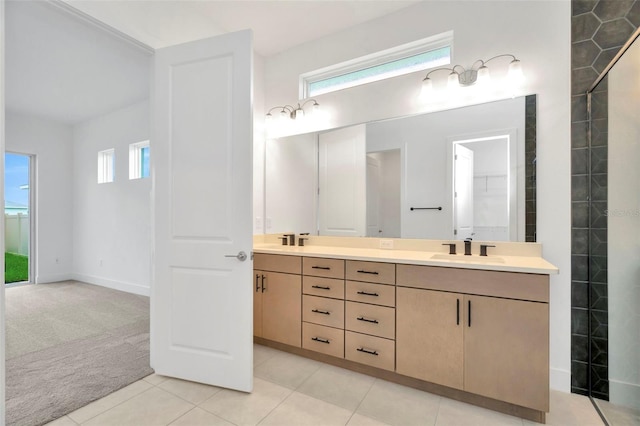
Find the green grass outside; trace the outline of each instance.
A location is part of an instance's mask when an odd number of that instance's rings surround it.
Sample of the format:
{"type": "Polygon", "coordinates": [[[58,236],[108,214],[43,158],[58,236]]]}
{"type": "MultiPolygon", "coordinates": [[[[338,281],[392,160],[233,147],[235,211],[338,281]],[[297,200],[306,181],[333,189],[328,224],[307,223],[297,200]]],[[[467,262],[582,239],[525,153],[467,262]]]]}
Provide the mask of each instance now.
{"type": "Polygon", "coordinates": [[[5,283],[19,282],[28,280],[28,257],[26,256],[10,253],[5,253],[5,283]]]}

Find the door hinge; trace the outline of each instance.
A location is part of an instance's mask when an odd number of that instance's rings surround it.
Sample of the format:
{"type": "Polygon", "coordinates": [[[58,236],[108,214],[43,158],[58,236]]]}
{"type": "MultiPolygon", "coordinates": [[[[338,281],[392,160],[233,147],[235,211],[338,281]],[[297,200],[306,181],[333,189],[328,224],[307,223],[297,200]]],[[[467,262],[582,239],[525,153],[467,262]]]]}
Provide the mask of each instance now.
{"type": "Polygon", "coordinates": [[[454,235],[457,235],[457,229],[454,229],[454,233],[453,231],[454,235]]]}

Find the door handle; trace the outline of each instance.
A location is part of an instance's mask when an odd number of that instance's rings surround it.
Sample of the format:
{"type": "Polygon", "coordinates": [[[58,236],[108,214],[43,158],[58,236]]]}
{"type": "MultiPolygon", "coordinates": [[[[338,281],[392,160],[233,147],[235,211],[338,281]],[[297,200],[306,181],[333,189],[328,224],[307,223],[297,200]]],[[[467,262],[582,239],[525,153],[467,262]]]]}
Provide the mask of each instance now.
{"type": "Polygon", "coordinates": [[[240,261],[244,261],[248,258],[247,254],[243,251],[241,251],[237,254],[233,255],[226,255],[223,257],[234,257],[236,258],[240,261]]]}

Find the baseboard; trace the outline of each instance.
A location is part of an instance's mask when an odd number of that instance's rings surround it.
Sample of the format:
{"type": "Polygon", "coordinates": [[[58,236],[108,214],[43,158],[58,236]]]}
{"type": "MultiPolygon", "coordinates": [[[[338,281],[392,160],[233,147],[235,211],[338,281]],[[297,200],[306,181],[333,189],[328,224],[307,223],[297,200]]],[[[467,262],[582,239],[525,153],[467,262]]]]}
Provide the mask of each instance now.
{"type": "Polygon", "coordinates": [[[609,379],[610,402],[614,404],[632,408],[637,408],[640,397],[640,384],[629,383],[611,379],[609,379]]]}
{"type": "Polygon", "coordinates": [[[150,296],[150,287],[126,282],[113,280],[85,274],[73,273],[71,279],[105,287],[134,294],[146,296],[150,296]]]}
{"type": "Polygon", "coordinates": [[[568,393],[572,392],[571,391],[571,372],[566,370],[550,368],[550,389],[556,390],[568,393]]]}
{"type": "Polygon", "coordinates": [[[36,284],[49,283],[72,280],[73,278],[71,273],[62,273],[60,274],[46,274],[42,275],[42,274],[36,276],[35,281],[36,284]]]}

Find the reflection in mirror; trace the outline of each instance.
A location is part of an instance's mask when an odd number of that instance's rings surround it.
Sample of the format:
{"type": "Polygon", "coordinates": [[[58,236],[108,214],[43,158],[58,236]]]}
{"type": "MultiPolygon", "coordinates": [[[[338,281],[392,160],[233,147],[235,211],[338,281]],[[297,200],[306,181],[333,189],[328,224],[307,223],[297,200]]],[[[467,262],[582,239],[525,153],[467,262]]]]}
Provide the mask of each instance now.
{"type": "Polygon", "coordinates": [[[535,95],[444,111],[367,123],[318,133],[299,135],[266,141],[266,233],[305,232],[322,235],[441,239],[463,239],[467,237],[490,241],[535,241],[535,95]],[[466,163],[466,198],[462,201],[460,161],[455,161],[454,145],[458,151],[465,148],[475,154],[466,163]]]}

